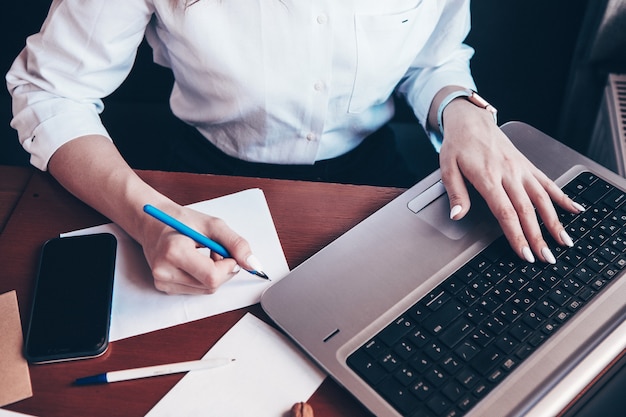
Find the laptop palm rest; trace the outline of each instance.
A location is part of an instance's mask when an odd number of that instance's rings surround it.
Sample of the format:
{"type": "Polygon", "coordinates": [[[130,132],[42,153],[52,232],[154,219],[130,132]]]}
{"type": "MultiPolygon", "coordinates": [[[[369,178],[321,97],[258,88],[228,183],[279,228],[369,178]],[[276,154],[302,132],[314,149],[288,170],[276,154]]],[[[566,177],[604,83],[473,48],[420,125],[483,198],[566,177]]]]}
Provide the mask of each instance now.
{"type": "MultiPolygon", "coordinates": [[[[439,180],[408,203],[407,207],[425,222],[438,230],[449,239],[458,240],[462,238],[470,231],[473,224],[476,224],[479,210],[475,209],[470,210],[463,219],[455,220],[451,220],[448,216],[450,205],[445,188],[441,180],[439,180]]],[[[471,200],[478,202],[478,197],[471,200]]]]}

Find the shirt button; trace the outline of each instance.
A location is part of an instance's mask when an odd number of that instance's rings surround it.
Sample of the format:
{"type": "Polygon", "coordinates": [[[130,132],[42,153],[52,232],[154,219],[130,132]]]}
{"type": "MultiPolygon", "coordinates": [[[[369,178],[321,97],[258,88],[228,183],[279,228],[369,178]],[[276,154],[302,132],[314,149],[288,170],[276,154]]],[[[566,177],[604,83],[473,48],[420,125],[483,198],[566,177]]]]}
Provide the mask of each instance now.
{"type": "Polygon", "coordinates": [[[313,133],[309,133],[306,135],[306,139],[309,141],[314,141],[316,137],[317,136],[313,133]]]}
{"type": "Polygon", "coordinates": [[[324,82],[320,81],[316,82],[313,86],[315,90],[319,92],[324,90],[325,86],[324,82]]]}
{"type": "Polygon", "coordinates": [[[323,24],[327,23],[328,19],[327,15],[325,14],[321,14],[317,16],[317,21],[319,24],[323,24]]]}

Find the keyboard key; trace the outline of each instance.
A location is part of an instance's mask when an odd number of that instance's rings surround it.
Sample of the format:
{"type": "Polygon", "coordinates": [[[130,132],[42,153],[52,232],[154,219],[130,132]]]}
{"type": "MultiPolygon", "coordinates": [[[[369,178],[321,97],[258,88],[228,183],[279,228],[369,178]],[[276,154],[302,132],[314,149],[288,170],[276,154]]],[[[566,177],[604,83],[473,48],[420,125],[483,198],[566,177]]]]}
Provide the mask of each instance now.
{"type": "Polygon", "coordinates": [[[443,306],[426,318],[422,324],[428,331],[434,334],[440,333],[448,327],[454,320],[460,316],[465,309],[464,305],[460,302],[456,300],[450,300],[443,305],[443,306]]]}
{"type": "Polygon", "coordinates": [[[442,357],[445,350],[442,344],[438,341],[436,342],[431,342],[426,345],[423,350],[431,359],[436,360],[440,359],[442,357]]]}
{"type": "Polygon", "coordinates": [[[411,391],[419,400],[424,401],[435,391],[433,387],[423,379],[419,379],[411,385],[411,391]]]}
{"type": "Polygon", "coordinates": [[[416,379],[418,375],[416,371],[409,366],[404,366],[398,369],[394,375],[400,384],[404,386],[408,386],[416,379]]]}
{"type": "Polygon", "coordinates": [[[442,367],[448,374],[453,375],[461,368],[461,363],[455,356],[451,355],[450,355],[441,360],[441,365],[442,367]]]}
{"type": "Polygon", "coordinates": [[[513,352],[518,345],[519,342],[514,338],[511,336],[502,336],[496,340],[495,345],[506,354],[513,352]]]}
{"type": "Polygon", "coordinates": [[[544,320],[542,316],[536,312],[532,311],[523,316],[523,322],[531,328],[534,329],[538,329],[542,324],[544,320]]]}
{"type": "Polygon", "coordinates": [[[485,310],[490,313],[494,312],[500,307],[502,303],[497,299],[495,295],[487,295],[486,297],[482,298],[478,304],[485,310]]]}
{"type": "Polygon", "coordinates": [[[477,383],[479,379],[479,375],[475,372],[469,368],[465,368],[456,376],[456,380],[460,382],[466,389],[470,389],[477,383]]]}
{"type": "Polygon", "coordinates": [[[545,335],[541,333],[534,333],[529,340],[529,344],[535,347],[539,346],[546,338],[546,335],[545,335]]]}
{"type": "Polygon", "coordinates": [[[549,297],[550,300],[554,302],[557,306],[562,306],[566,304],[570,297],[567,292],[566,292],[560,288],[557,288],[550,292],[549,297]]]}
{"type": "Polygon", "coordinates": [[[400,358],[394,353],[390,352],[390,353],[385,354],[380,358],[379,362],[381,366],[387,370],[387,372],[390,372],[397,368],[397,367],[401,362],[400,358]]]}
{"type": "Polygon", "coordinates": [[[459,400],[457,404],[460,409],[466,411],[470,409],[475,405],[476,401],[472,396],[468,395],[466,395],[460,400],[459,400]]]}
{"type": "Polygon", "coordinates": [[[510,304],[506,304],[495,313],[498,317],[508,322],[513,322],[516,318],[520,316],[521,310],[510,304]]]}
{"type": "Polygon", "coordinates": [[[522,322],[518,322],[510,331],[510,334],[518,340],[518,341],[523,342],[532,332],[532,328],[522,322]]]}
{"type": "Polygon", "coordinates": [[[506,328],[506,324],[499,318],[495,316],[491,316],[486,319],[482,324],[485,329],[493,334],[497,335],[502,333],[506,328]]]}
{"type": "Polygon", "coordinates": [[[475,396],[479,398],[485,396],[488,392],[488,387],[486,383],[482,381],[479,381],[479,382],[475,387],[472,392],[475,396]]]}
{"type": "Polygon", "coordinates": [[[484,347],[492,341],[493,337],[490,333],[483,329],[478,329],[470,335],[470,339],[473,343],[482,347],[484,347]]]}
{"type": "Polygon", "coordinates": [[[465,316],[473,322],[473,323],[478,324],[482,322],[488,315],[488,312],[485,310],[479,305],[476,305],[467,310],[467,311],[465,316]]]}
{"type": "Polygon", "coordinates": [[[423,353],[418,353],[416,356],[411,359],[410,363],[417,371],[421,373],[425,373],[426,371],[431,365],[433,363],[431,359],[427,358],[423,353]]]}
{"type": "Polygon", "coordinates": [[[376,338],[375,338],[366,343],[361,350],[367,352],[371,357],[376,358],[380,356],[387,348],[376,338]]]}
{"type": "Polygon", "coordinates": [[[379,334],[379,339],[389,346],[391,346],[394,344],[407,334],[413,327],[413,322],[408,318],[402,316],[383,329],[379,334]]]}
{"type": "Polygon", "coordinates": [[[427,402],[428,407],[438,416],[442,415],[451,407],[451,403],[443,396],[437,394],[427,402]]]}
{"type": "Polygon", "coordinates": [[[481,295],[485,294],[490,290],[492,286],[492,282],[487,279],[487,278],[483,276],[476,279],[470,284],[470,288],[471,288],[476,292],[481,295]]]}
{"type": "Polygon", "coordinates": [[[479,351],[478,347],[472,343],[468,341],[464,341],[455,349],[455,353],[463,360],[467,362],[473,358],[479,351]]]}
{"type": "Polygon", "coordinates": [[[583,191],[580,195],[583,199],[592,204],[598,202],[610,189],[610,185],[602,181],[594,184],[594,187],[589,187],[583,191]]]}
{"type": "Polygon", "coordinates": [[[377,363],[368,355],[362,351],[357,351],[348,358],[348,362],[352,369],[359,373],[366,381],[373,385],[378,384],[387,374],[383,367],[377,363]]]}
{"type": "Polygon", "coordinates": [[[475,303],[479,298],[478,294],[472,290],[468,287],[461,289],[461,291],[455,296],[459,299],[458,300],[465,304],[467,306],[469,306],[475,303]]]}
{"type": "Polygon", "coordinates": [[[450,400],[454,402],[458,401],[466,392],[465,388],[457,381],[451,381],[442,388],[442,393],[450,400]]]}
{"type": "Polygon", "coordinates": [[[437,310],[442,306],[450,299],[450,294],[442,290],[429,294],[426,299],[426,306],[433,311],[437,310]]]}
{"type": "Polygon", "coordinates": [[[441,334],[440,339],[448,348],[452,348],[470,333],[474,328],[474,327],[469,321],[464,319],[460,319],[455,322],[451,325],[441,334]]]}
{"type": "Polygon", "coordinates": [[[420,404],[419,400],[411,393],[410,389],[403,386],[394,380],[389,380],[389,382],[381,386],[381,394],[388,399],[391,404],[403,414],[407,414],[418,407],[420,404]]]}
{"type": "Polygon", "coordinates": [[[476,370],[483,375],[487,375],[492,369],[499,365],[503,358],[503,354],[497,349],[493,346],[490,346],[479,352],[472,360],[471,363],[475,370],[476,370]]]}
{"type": "Polygon", "coordinates": [[[412,343],[407,340],[403,340],[397,344],[394,348],[394,352],[398,354],[403,360],[406,360],[414,354],[416,350],[416,348],[412,343]]]}
{"type": "Polygon", "coordinates": [[[487,379],[491,382],[493,383],[497,383],[498,382],[504,378],[505,374],[502,369],[495,369],[495,370],[491,372],[487,379]]]}
{"type": "Polygon", "coordinates": [[[557,306],[553,303],[551,299],[547,298],[543,300],[536,304],[535,308],[541,315],[545,317],[549,317],[553,315],[557,310],[557,306]]]}
{"type": "Polygon", "coordinates": [[[531,346],[527,345],[523,345],[516,351],[515,355],[522,360],[527,358],[533,352],[533,348],[531,346]]]}
{"type": "Polygon", "coordinates": [[[430,383],[436,387],[438,387],[442,385],[447,379],[447,377],[443,370],[437,367],[432,367],[426,374],[426,378],[430,383]]]}
{"type": "Polygon", "coordinates": [[[593,271],[597,273],[600,273],[604,267],[606,267],[607,263],[608,262],[598,256],[591,256],[589,260],[585,264],[593,271]]]}
{"type": "Polygon", "coordinates": [[[429,339],[429,336],[425,334],[424,330],[420,328],[421,329],[413,329],[407,336],[408,340],[413,343],[416,347],[420,348],[424,346],[425,346],[429,339]]]}

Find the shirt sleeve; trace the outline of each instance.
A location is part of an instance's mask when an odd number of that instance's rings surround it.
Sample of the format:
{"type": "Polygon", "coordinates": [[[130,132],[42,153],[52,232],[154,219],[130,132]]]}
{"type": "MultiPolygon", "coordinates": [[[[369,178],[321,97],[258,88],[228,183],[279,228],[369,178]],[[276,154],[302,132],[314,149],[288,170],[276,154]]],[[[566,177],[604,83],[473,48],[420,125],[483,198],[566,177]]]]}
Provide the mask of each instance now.
{"type": "Polygon", "coordinates": [[[441,138],[438,132],[433,131],[428,128],[428,113],[433,99],[437,92],[442,88],[449,85],[457,85],[467,88],[476,89],[475,83],[471,74],[469,62],[475,50],[463,43],[470,29],[470,9],[469,0],[448,0],[439,3],[443,9],[436,27],[425,48],[418,54],[411,67],[398,87],[398,93],[405,97],[437,151],[441,148],[441,138]]]}
{"type": "Polygon", "coordinates": [[[102,98],[114,91],[123,81],[131,70],[136,54],[152,12],[147,0],[54,0],[40,32],[29,37],[24,48],[14,62],[6,77],[7,87],[13,98],[13,118],[10,125],[17,130],[20,143],[31,155],[31,164],[42,170],[46,170],[49,159],[60,146],[77,137],[94,134],[109,136],[100,119],[100,114],[103,110],[102,98]]]}

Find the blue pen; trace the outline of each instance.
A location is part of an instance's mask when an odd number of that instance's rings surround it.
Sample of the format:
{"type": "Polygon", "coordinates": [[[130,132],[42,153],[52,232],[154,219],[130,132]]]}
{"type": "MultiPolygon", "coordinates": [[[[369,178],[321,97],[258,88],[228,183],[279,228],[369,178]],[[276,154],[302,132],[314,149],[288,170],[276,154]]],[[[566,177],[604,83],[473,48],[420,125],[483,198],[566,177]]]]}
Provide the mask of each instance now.
{"type": "MultiPolygon", "coordinates": [[[[155,207],[151,205],[144,205],[144,211],[156,219],[171,227],[180,233],[194,240],[194,241],[226,258],[231,258],[231,256],[225,247],[193,229],[155,207]]],[[[265,279],[270,280],[268,276],[263,271],[257,270],[249,270],[250,273],[265,279]]]]}

